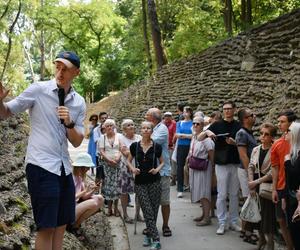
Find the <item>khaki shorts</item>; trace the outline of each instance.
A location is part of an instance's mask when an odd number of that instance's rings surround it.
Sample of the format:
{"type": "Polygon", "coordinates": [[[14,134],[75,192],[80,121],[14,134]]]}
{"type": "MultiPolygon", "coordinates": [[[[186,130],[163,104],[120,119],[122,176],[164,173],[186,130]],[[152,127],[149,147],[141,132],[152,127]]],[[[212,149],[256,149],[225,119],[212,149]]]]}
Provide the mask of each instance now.
{"type": "Polygon", "coordinates": [[[165,205],[169,205],[170,203],[170,177],[168,176],[161,176],[161,181],[160,179],[162,191],[161,196],[161,200],[160,204],[163,206],[165,205]]]}
{"type": "Polygon", "coordinates": [[[243,198],[247,198],[250,192],[249,190],[248,183],[248,174],[246,170],[241,168],[236,169],[238,170],[238,178],[240,183],[241,191],[242,189],[242,194],[243,198]]]}

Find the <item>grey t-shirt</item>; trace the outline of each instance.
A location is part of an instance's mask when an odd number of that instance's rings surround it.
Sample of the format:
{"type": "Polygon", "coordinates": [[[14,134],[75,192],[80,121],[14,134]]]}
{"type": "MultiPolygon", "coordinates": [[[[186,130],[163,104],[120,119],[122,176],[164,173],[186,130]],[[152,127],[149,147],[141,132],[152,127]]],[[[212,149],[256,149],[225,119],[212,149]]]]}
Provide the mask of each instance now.
{"type": "MultiPolygon", "coordinates": [[[[239,146],[243,146],[247,147],[247,155],[249,158],[250,159],[253,148],[257,146],[257,143],[255,138],[252,133],[252,132],[245,128],[242,128],[237,132],[236,137],[236,145],[239,146]]],[[[242,163],[241,161],[240,169],[241,168],[243,168],[242,163]]]]}

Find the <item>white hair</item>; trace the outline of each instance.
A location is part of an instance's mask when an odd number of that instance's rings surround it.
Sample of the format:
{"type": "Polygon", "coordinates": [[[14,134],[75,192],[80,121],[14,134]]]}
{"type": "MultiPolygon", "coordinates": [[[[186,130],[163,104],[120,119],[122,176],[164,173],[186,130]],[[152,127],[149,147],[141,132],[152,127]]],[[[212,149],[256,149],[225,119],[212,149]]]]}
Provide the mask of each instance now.
{"type": "Polygon", "coordinates": [[[121,124],[122,129],[124,130],[128,124],[134,124],[133,120],[131,119],[124,119],[121,124]]]}
{"type": "Polygon", "coordinates": [[[291,148],[291,159],[292,163],[296,163],[295,162],[298,157],[298,156],[300,149],[300,123],[298,122],[293,122],[290,126],[290,130],[291,142],[290,140],[291,148]]]}
{"type": "Polygon", "coordinates": [[[106,119],[104,123],[103,124],[104,126],[109,125],[113,125],[115,128],[116,124],[115,121],[112,119],[106,119]]]}

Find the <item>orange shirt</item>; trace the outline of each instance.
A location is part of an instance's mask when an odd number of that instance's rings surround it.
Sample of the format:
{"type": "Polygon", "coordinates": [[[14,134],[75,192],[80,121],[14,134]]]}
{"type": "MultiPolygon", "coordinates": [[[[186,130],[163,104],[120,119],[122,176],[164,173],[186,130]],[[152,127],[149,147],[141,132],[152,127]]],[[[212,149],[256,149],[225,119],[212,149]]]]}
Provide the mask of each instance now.
{"type": "Polygon", "coordinates": [[[285,187],[285,172],[284,161],[285,155],[289,154],[290,152],[290,146],[289,142],[285,139],[285,136],[282,136],[281,138],[275,141],[271,148],[271,161],[272,167],[278,167],[278,173],[277,190],[283,190],[285,187]]]}

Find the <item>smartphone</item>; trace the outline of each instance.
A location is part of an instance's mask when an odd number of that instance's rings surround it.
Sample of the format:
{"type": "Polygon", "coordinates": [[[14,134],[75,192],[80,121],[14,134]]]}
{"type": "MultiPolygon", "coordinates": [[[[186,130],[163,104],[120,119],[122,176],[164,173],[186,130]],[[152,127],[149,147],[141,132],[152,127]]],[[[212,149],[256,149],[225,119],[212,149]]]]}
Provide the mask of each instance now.
{"type": "Polygon", "coordinates": [[[215,135],[218,137],[229,137],[230,133],[222,133],[220,134],[215,135]]]}

